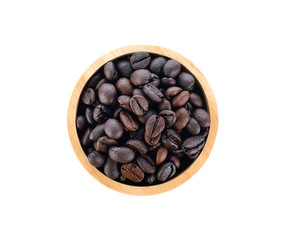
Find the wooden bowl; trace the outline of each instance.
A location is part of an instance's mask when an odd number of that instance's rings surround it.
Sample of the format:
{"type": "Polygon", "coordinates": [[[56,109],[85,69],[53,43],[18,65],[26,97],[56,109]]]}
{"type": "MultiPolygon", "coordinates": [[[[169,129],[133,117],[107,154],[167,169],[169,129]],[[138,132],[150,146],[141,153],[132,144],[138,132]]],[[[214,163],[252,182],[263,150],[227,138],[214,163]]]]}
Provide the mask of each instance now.
{"type": "Polygon", "coordinates": [[[69,137],[76,155],[83,166],[93,177],[108,187],[120,192],[133,195],[152,195],[168,191],[177,187],[186,181],[196,173],[203,165],[207,159],[213,147],[217,132],[218,126],[218,114],[216,101],[212,89],[204,76],[194,64],[179,54],[171,50],[162,47],[145,45],[136,45],[119,48],[104,55],[98,59],[88,67],[79,80],[74,89],[69,103],[67,119],[69,137]],[[95,72],[106,63],[121,56],[133,53],[139,51],[145,51],[150,53],[162,55],[179,61],[189,72],[195,76],[204,92],[208,107],[211,123],[209,133],[204,147],[201,153],[186,170],[173,179],[158,185],[148,186],[133,186],[115,181],[107,177],[93,166],[89,164],[87,157],[80,144],[76,128],[76,113],[78,106],[80,95],[86,83],[95,72]]]}

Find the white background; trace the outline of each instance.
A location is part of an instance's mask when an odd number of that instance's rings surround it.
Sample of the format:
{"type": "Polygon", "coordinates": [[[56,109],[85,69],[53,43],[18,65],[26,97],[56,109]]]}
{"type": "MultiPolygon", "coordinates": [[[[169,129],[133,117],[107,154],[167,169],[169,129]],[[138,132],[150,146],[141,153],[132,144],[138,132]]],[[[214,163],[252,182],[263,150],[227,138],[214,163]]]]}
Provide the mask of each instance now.
{"type": "Polygon", "coordinates": [[[295,94],[296,68],[295,1],[131,1],[35,1],[0,1],[0,23],[1,27],[0,46],[0,112],[1,159],[0,166],[0,239],[222,239],[296,239],[296,193],[296,170],[295,137],[296,133],[295,94]],[[196,64],[207,78],[215,94],[218,103],[220,122],[216,143],[208,160],[199,172],[186,183],[174,190],[157,196],[137,197],[118,193],[105,187],[90,176],[83,168],[75,156],[68,138],[66,122],[68,104],[74,86],[87,67],[100,56],[115,48],[133,44],[144,44],[164,46],[178,52],[196,64]]]}

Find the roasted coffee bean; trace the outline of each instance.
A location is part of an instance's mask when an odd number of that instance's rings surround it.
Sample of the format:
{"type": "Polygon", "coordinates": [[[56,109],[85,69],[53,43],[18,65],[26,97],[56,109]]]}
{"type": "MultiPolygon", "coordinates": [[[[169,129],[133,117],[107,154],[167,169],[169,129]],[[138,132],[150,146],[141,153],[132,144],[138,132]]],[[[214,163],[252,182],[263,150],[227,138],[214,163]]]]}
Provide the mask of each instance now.
{"type": "Polygon", "coordinates": [[[166,76],[174,78],[175,77],[179,74],[181,70],[181,66],[179,62],[175,60],[171,59],[169,60],[164,64],[163,68],[163,72],[166,76]]]}
{"type": "Polygon", "coordinates": [[[88,154],[88,160],[91,165],[95,167],[102,167],[105,161],[105,156],[102,154],[96,151],[94,151],[88,154]]]}
{"type": "Polygon", "coordinates": [[[125,95],[132,96],[134,88],[131,83],[129,79],[125,78],[121,78],[119,79],[118,79],[115,85],[116,89],[123,95],[125,95]]]}
{"type": "Polygon", "coordinates": [[[125,128],[129,131],[137,131],[139,129],[139,125],[138,123],[130,113],[124,110],[122,111],[121,111],[119,115],[121,123],[122,123],[125,128]]]}
{"type": "Polygon", "coordinates": [[[158,109],[159,111],[166,110],[170,110],[172,109],[170,101],[168,101],[165,97],[162,102],[158,104],[158,109]]]}
{"type": "Polygon", "coordinates": [[[171,87],[170,87],[166,90],[164,94],[166,98],[170,100],[170,99],[174,97],[183,91],[182,88],[175,86],[171,87]]]}
{"type": "Polygon", "coordinates": [[[107,80],[112,81],[116,79],[118,74],[117,73],[115,66],[113,62],[109,62],[105,64],[104,67],[104,74],[107,80]]]}
{"type": "Polygon", "coordinates": [[[151,101],[158,103],[160,103],[163,99],[164,97],[162,92],[157,88],[153,85],[149,83],[145,85],[144,84],[143,90],[146,95],[151,99],[151,101]]]}
{"type": "Polygon", "coordinates": [[[121,107],[129,111],[133,111],[132,110],[130,106],[130,103],[131,97],[130,97],[126,95],[122,95],[117,98],[117,102],[119,103],[120,107],[121,107]]]}
{"type": "Polygon", "coordinates": [[[149,175],[146,179],[147,183],[150,185],[151,185],[155,184],[157,179],[155,174],[151,174],[153,175],[149,175]]]}
{"type": "Polygon", "coordinates": [[[161,182],[163,182],[171,178],[175,175],[176,171],[176,166],[171,162],[164,162],[159,168],[156,175],[158,180],[161,182]]]}
{"type": "Polygon", "coordinates": [[[144,137],[145,141],[148,145],[152,146],[156,145],[159,141],[161,137],[161,134],[160,134],[153,138],[145,132],[144,137]]]}
{"type": "Polygon", "coordinates": [[[95,90],[97,93],[99,89],[103,84],[108,82],[104,77],[103,79],[99,81],[95,87],[95,90]]]}
{"type": "Polygon", "coordinates": [[[156,58],[152,60],[149,68],[151,72],[152,72],[158,75],[162,73],[162,70],[164,65],[167,61],[166,58],[162,57],[156,57],[156,58]]]}
{"type": "Polygon", "coordinates": [[[79,115],[76,120],[76,126],[78,130],[83,130],[85,129],[87,125],[87,121],[85,117],[86,116],[80,115],[79,115]]]}
{"type": "Polygon", "coordinates": [[[91,144],[91,139],[90,141],[89,137],[91,130],[91,128],[87,128],[84,133],[82,137],[81,142],[82,146],[87,146],[91,144]]]}
{"type": "Polygon", "coordinates": [[[95,100],[95,93],[93,89],[91,88],[86,88],[88,89],[84,90],[83,94],[82,92],[81,100],[84,104],[89,105],[93,104],[95,100]]]}
{"type": "Polygon", "coordinates": [[[122,125],[118,120],[114,119],[108,119],[105,124],[104,129],[107,136],[113,139],[120,139],[122,137],[123,133],[123,129],[122,125]]]}
{"type": "Polygon", "coordinates": [[[187,155],[187,158],[191,160],[195,159],[200,155],[201,151],[201,150],[197,152],[196,153],[191,155],[187,155]]]}
{"type": "Polygon", "coordinates": [[[104,136],[105,134],[104,127],[104,123],[100,124],[98,124],[91,132],[89,136],[89,138],[91,141],[95,141],[100,137],[104,136]]]}
{"type": "Polygon", "coordinates": [[[162,78],[161,79],[161,84],[166,87],[175,86],[176,84],[176,80],[174,78],[168,77],[164,77],[162,78]]]}
{"type": "Polygon", "coordinates": [[[168,149],[166,147],[162,146],[160,147],[159,147],[157,152],[156,159],[156,164],[159,165],[163,163],[166,159],[168,153],[168,149]]]}
{"type": "Polygon", "coordinates": [[[117,141],[106,136],[103,136],[99,138],[94,142],[94,147],[96,151],[104,152],[108,152],[109,148],[112,146],[114,146],[118,144],[117,141]]]}
{"type": "Polygon", "coordinates": [[[111,113],[110,109],[106,107],[103,105],[97,105],[94,110],[91,116],[95,122],[100,123],[102,123],[106,121],[111,113]]]}
{"type": "Polygon", "coordinates": [[[135,70],[145,68],[150,64],[151,58],[149,54],[150,53],[144,52],[136,52],[131,56],[130,61],[131,65],[135,70]]]}
{"type": "Polygon", "coordinates": [[[163,132],[161,140],[162,140],[162,144],[170,150],[175,150],[179,149],[182,140],[180,134],[174,130],[172,129],[168,129],[163,132]]]}
{"type": "Polygon", "coordinates": [[[164,119],[165,123],[165,128],[169,128],[173,126],[176,121],[176,116],[175,112],[174,112],[170,110],[164,110],[160,112],[159,115],[160,116],[164,119]]]}
{"type": "MultiPolygon", "coordinates": [[[[157,149],[161,146],[161,142],[160,141],[158,142],[154,145],[153,146],[149,146],[147,149],[147,152],[149,152],[153,151],[157,149]]],[[[160,134],[159,137],[161,136],[160,134]]]]}
{"type": "Polygon", "coordinates": [[[143,124],[145,124],[150,116],[158,114],[157,113],[155,110],[151,109],[149,109],[147,113],[144,115],[140,117],[138,117],[139,122],[143,124]]]}
{"type": "Polygon", "coordinates": [[[153,115],[149,117],[145,125],[145,131],[150,138],[154,138],[159,135],[160,135],[162,131],[163,131],[165,127],[165,123],[164,119],[160,116],[156,115],[153,115]]]}
{"type": "Polygon", "coordinates": [[[138,116],[142,116],[147,113],[149,105],[149,104],[145,97],[144,97],[140,95],[135,95],[131,98],[130,103],[130,107],[134,114],[138,116]]]}
{"type": "Polygon", "coordinates": [[[133,160],[135,156],[135,152],[130,148],[129,147],[125,147],[121,146],[122,147],[118,147],[112,146],[114,147],[109,148],[108,154],[110,158],[114,161],[122,163],[127,163],[133,160]]]}
{"type": "Polygon", "coordinates": [[[135,95],[139,95],[144,96],[144,93],[142,89],[136,88],[135,88],[133,92],[133,97],[135,95]]]}
{"type": "Polygon", "coordinates": [[[86,149],[86,153],[88,154],[96,150],[91,146],[88,146],[86,149]]]}
{"type": "Polygon", "coordinates": [[[134,163],[130,163],[126,164],[123,164],[121,168],[121,172],[123,176],[130,180],[134,182],[141,182],[144,178],[144,173],[139,166],[134,163]]]}
{"type": "Polygon", "coordinates": [[[160,84],[160,80],[158,76],[155,74],[151,73],[150,84],[156,87],[157,88],[158,88],[160,84]]]}
{"type": "Polygon", "coordinates": [[[117,179],[120,175],[119,167],[118,163],[109,158],[107,158],[107,160],[104,166],[104,174],[108,177],[112,179],[117,179]]]}
{"type": "Polygon", "coordinates": [[[143,141],[134,139],[129,139],[126,143],[127,146],[140,153],[141,154],[146,154],[147,152],[147,148],[143,141]]]}
{"type": "Polygon", "coordinates": [[[199,108],[203,107],[203,102],[201,96],[193,92],[191,93],[190,94],[189,101],[196,107],[201,107],[199,108]]]}
{"type": "Polygon", "coordinates": [[[192,115],[199,124],[200,126],[204,128],[205,127],[209,127],[210,125],[210,117],[208,113],[203,109],[202,108],[198,108],[194,110],[192,115]]]}
{"type": "Polygon", "coordinates": [[[113,84],[109,83],[104,83],[100,88],[98,92],[99,99],[101,103],[107,105],[111,105],[116,99],[116,89],[113,84]]]}
{"type": "Polygon", "coordinates": [[[180,159],[179,157],[175,155],[170,155],[172,156],[168,157],[168,160],[173,163],[176,167],[178,169],[179,168],[181,164],[180,159]]]}
{"type": "Polygon", "coordinates": [[[183,149],[185,154],[187,155],[191,155],[196,153],[201,150],[205,143],[205,138],[202,136],[193,136],[195,137],[190,137],[184,140],[184,142],[182,144],[182,149],[183,149]]]}
{"type": "Polygon", "coordinates": [[[124,77],[130,77],[130,76],[133,71],[133,70],[130,64],[130,61],[126,60],[122,60],[117,62],[116,67],[120,75],[122,75],[124,77]]]}
{"type": "Polygon", "coordinates": [[[151,76],[151,72],[148,70],[144,69],[140,69],[135,71],[131,74],[130,80],[133,85],[137,86],[141,86],[147,84],[150,80],[151,76]]]}
{"type": "Polygon", "coordinates": [[[122,107],[118,107],[114,110],[113,114],[113,118],[119,118],[119,115],[123,108],[122,107]]]}
{"type": "Polygon", "coordinates": [[[173,97],[172,102],[172,106],[175,107],[181,107],[185,105],[189,99],[189,92],[187,91],[182,91],[182,92],[178,94],[179,95],[173,97]]]}
{"type": "Polygon", "coordinates": [[[185,128],[185,129],[189,134],[194,135],[198,135],[200,132],[200,126],[198,122],[193,118],[190,118],[188,123],[185,128]]]}
{"type": "Polygon", "coordinates": [[[145,131],[144,127],[141,127],[136,131],[129,132],[131,133],[129,134],[131,139],[139,140],[143,140],[144,139],[144,135],[145,131]]]}
{"type": "Polygon", "coordinates": [[[137,158],[137,162],[141,169],[145,172],[149,174],[151,174],[155,173],[156,169],[155,161],[148,155],[142,155],[137,158]]]}
{"type": "Polygon", "coordinates": [[[188,112],[190,117],[191,117],[193,109],[192,104],[189,102],[187,102],[184,106],[184,107],[188,112]]]}
{"type": "Polygon", "coordinates": [[[176,119],[177,117],[175,124],[174,123],[174,128],[178,131],[180,131],[188,124],[189,120],[189,115],[188,111],[184,108],[180,108],[175,112],[176,116],[176,119]]]}
{"type": "Polygon", "coordinates": [[[209,132],[209,128],[202,128],[201,132],[200,133],[201,136],[206,137],[207,137],[207,136],[209,132]]]}
{"type": "Polygon", "coordinates": [[[190,74],[185,72],[181,72],[179,75],[178,81],[178,85],[183,89],[185,90],[192,91],[194,88],[195,81],[194,77],[190,74]]]}
{"type": "Polygon", "coordinates": [[[93,117],[93,111],[94,111],[92,107],[87,107],[85,110],[85,115],[87,122],[91,125],[95,125],[96,123],[96,122],[93,117]]]}
{"type": "Polygon", "coordinates": [[[91,88],[95,88],[95,87],[98,83],[103,77],[101,73],[99,72],[98,72],[94,74],[90,79],[87,84],[87,87],[91,88]]]}

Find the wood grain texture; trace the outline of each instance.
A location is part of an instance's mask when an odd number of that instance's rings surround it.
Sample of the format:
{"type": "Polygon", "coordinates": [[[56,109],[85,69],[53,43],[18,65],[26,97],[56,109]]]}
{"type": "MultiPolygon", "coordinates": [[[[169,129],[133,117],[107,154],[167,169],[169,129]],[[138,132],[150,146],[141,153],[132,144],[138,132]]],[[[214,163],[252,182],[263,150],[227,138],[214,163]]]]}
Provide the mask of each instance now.
{"type": "Polygon", "coordinates": [[[117,49],[105,54],[88,67],[79,80],[74,89],[69,104],[67,118],[68,131],[70,140],[75,153],[77,157],[85,169],[96,179],[111,189],[124,193],[134,195],[153,195],[171,190],[182,184],[195,174],[203,165],[209,156],[214,144],[218,128],[218,115],[217,104],[212,89],[204,76],[197,67],[195,67],[193,63],[179,54],[171,50],[162,47],[145,45],[134,45],[117,49]],[[208,105],[211,121],[211,125],[206,143],[201,153],[195,161],[181,174],[175,178],[167,182],[158,185],[143,187],[132,186],[117,182],[110,179],[103,174],[94,167],[90,165],[79,141],[75,123],[76,119],[76,113],[81,92],[89,79],[99,68],[109,61],[124,55],[136,52],[139,51],[144,51],[165,56],[177,60],[195,76],[204,91],[208,105]]]}

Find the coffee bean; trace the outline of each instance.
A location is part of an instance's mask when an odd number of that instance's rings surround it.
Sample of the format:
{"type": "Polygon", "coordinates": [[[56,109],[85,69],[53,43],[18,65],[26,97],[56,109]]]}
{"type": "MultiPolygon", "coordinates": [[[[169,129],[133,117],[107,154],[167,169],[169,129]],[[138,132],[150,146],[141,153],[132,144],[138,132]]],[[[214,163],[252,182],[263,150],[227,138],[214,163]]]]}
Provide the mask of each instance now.
{"type": "Polygon", "coordinates": [[[162,57],[156,57],[156,58],[152,60],[149,68],[151,72],[152,72],[158,75],[162,73],[162,70],[163,66],[166,62],[167,61],[166,58],[162,57]]]}
{"type": "Polygon", "coordinates": [[[164,64],[163,68],[163,72],[166,76],[174,78],[175,77],[179,74],[181,70],[181,66],[179,62],[175,60],[171,59],[169,60],[164,64]]]}
{"type": "Polygon", "coordinates": [[[184,108],[180,108],[175,112],[176,116],[176,119],[177,117],[175,124],[174,123],[174,127],[177,131],[181,131],[184,127],[185,129],[185,127],[189,121],[189,115],[188,111],[184,108]]]}
{"type": "Polygon", "coordinates": [[[153,175],[149,175],[146,179],[147,183],[150,185],[151,185],[155,184],[157,179],[155,174],[151,174],[153,175]]]}
{"type": "Polygon", "coordinates": [[[150,80],[151,76],[151,72],[145,69],[141,69],[134,71],[131,75],[130,80],[133,85],[137,86],[141,86],[147,84],[150,80]]]}
{"type": "Polygon", "coordinates": [[[190,117],[191,117],[193,109],[192,104],[189,102],[187,102],[184,106],[184,107],[188,112],[190,117]]]}
{"type": "Polygon", "coordinates": [[[209,127],[210,125],[210,117],[208,113],[203,109],[202,108],[198,108],[194,110],[192,115],[202,128],[203,127],[209,127]]]}
{"type": "Polygon", "coordinates": [[[133,160],[135,156],[135,154],[133,150],[131,148],[127,147],[122,147],[124,146],[119,147],[113,146],[112,148],[111,146],[108,152],[109,157],[114,161],[122,163],[127,163],[133,160]]]}
{"type": "Polygon", "coordinates": [[[179,133],[172,129],[168,129],[163,132],[161,140],[162,140],[162,144],[170,150],[177,150],[181,144],[182,139],[179,133]]]}
{"type": "Polygon", "coordinates": [[[164,94],[167,99],[169,99],[169,100],[183,91],[182,88],[175,86],[171,87],[169,87],[165,92],[164,94]]]}
{"type": "Polygon", "coordinates": [[[104,166],[104,174],[111,179],[116,179],[120,176],[120,172],[118,168],[119,168],[118,163],[109,158],[107,158],[107,160],[104,166]]]}
{"type": "Polygon", "coordinates": [[[206,138],[209,132],[209,128],[208,127],[206,128],[202,128],[200,134],[202,136],[206,138]]]}
{"type": "Polygon", "coordinates": [[[130,113],[124,110],[122,111],[121,111],[119,115],[121,123],[122,123],[125,128],[129,131],[137,131],[139,129],[139,125],[138,123],[130,113]]]}
{"type": "Polygon", "coordinates": [[[162,85],[168,87],[177,85],[176,84],[176,80],[174,78],[168,77],[165,77],[161,78],[161,83],[162,85]]]}
{"type": "Polygon", "coordinates": [[[105,161],[105,159],[104,155],[96,151],[94,151],[88,154],[88,160],[91,165],[95,167],[99,167],[98,168],[103,166],[105,161]]]}
{"type": "Polygon", "coordinates": [[[157,152],[156,159],[156,164],[159,165],[163,163],[166,159],[168,153],[168,149],[166,147],[162,146],[160,147],[159,147],[157,152]]]}
{"type": "Polygon", "coordinates": [[[94,120],[94,121],[98,123],[102,123],[106,121],[109,117],[109,116],[111,113],[110,109],[109,109],[103,105],[99,104],[101,105],[97,105],[94,110],[91,116],[94,120]]]}
{"type": "Polygon", "coordinates": [[[94,147],[96,151],[104,152],[108,152],[109,148],[112,146],[114,146],[118,144],[117,141],[106,136],[103,136],[99,138],[94,142],[94,147]]]}
{"type": "Polygon", "coordinates": [[[116,79],[118,74],[117,73],[115,66],[113,62],[109,62],[105,64],[104,67],[104,74],[107,80],[112,81],[116,79]]]}
{"type": "Polygon", "coordinates": [[[175,175],[176,171],[176,166],[171,162],[164,162],[159,168],[156,175],[158,180],[161,182],[163,182],[171,178],[175,175]]]}
{"type": "Polygon", "coordinates": [[[166,110],[170,110],[172,109],[170,101],[169,101],[165,98],[164,97],[163,101],[158,104],[158,109],[159,111],[166,110]]]}
{"type": "Polygon", "coordinates": [[[178,169],[179,168],[181,164],[180,159],[179,157],[175,155],[171,155],[168,159],[169,161],[173,163],[176,167],[178,169]]]}
{"type": "Polygon", "coordinates": [[[100,72],[96,72],[90,79],[87,84],[87,87],[91,88],[95,88],[95,87],[98,83],[103,77],[101,73],[100,72]]]}
{"type": "Polygon", "coordinates": [[[205,138],[202,136],[193,136],[195,137],[190,137],[184,140],[184,142],[182,144],[182,149],[183,149],[185,154],[187,155],[191,155],[196,153],[201,150],[205,143],[205,138]]]}
{"type": "Polygon", "coordinates": [[[125,109],[129,111],[132,111],[131,106],[130,108],[130,103],[131,97],[130,97],[126,95],[122,95],[118,97],[117,100],[120,106],[125,109]]]}
{"type": "Polygon", "coordinates": [[[195,159],[200,155],[201,151],[201,150],[197,152],[196,153],[191,155],[187,155],[187,158],[191,160],[194,160],[195,159]]]}
{"type": "Polygon", "coordinates": [[[149,104],[145,97],[144,97],[140,95],[135,95],[131,98],[130,103],[130,107],[134,114],[138,116],[143,116],[148,110],[149,104]]]}
{"type": "Polygon", "coordinates": [[[161,137],[161,134],[160,134],[153,138],[145,132],[144,137],[145,141],[148,145],[152,146],[156,145],[159,141],[161,137]]]}
{"type": "Polygon", "coordinates": [[[118,61],[116,65],[117,71],[118,69],[119,74],[125,77],[130,77],[130,76],[133,71],[133,70],[130,64],[130,61],[126,60],[120,60],[122,61],[118,61]]]}
{"type": "Polygon", "coordinates": [[[189,99],[192,104],[196,107],[203,107],[203,102],[201,96],[193,92],[189,94],[191,95],[190,96],[189,99]]]}
{"type": "Polygon", "coordinates": [[[113,118],[117,118],[115,119],[119,118],[119,115],[122,110],[122,108],[121,107],[117,107],[114,111],[113,114],[113,118]]]}
{"type": "Polygon", "coordinates": [[[93,103],[95,100],[95,93],[93,89],[92,88],[88,88],[82,93],[81,100],[84,104],[89,105],[93,104],[93,103]]]}
{"type": "Polygon", "coordinates": [[[178,82],[179,86],[183,89],[185,90],[192,91],[194,88],[195,81],[194,77],[190,74],[185,72],[181,72],[179,75],[178,82]]]}
{"type": "Polygon", "coordinates": [[[180,93],[172,99],[172,106],[175,107],[181,107],[185,105],[189,99],[189,92],[187,91],[183,91],[180,93]]]}
{"type": "Polygon", "coordinates": [[[163,99],[164,97],[162,92],[157,88],[149,83],[149,84],[144,85],[143,90],[146,95],[151,99],[151,101],[158,103],[160,103],[163,99]]]}
{"type": "Polygon", "coordinates": [[[145,125],[145,131],[150,138],[154,138],[160,134],[164,129],[165,125],[165,123],[164,119],[160,116],[156,115],[153,115],[149,117],[145,125]]]}
{"type": "Polygon", "coordinates": [[[144,173],[139,166],[134,163],[130,163],[126,164],[123,164],[121,168],[121,172],[123,176],[130,180],[134,182],[141,182],[144,178],[144,173]]]}
{"type": "Polygon", "coordinates": [[[86,116],[80,115],[79,115],[76,120],[76,126],[78,130],[83,130],[85,129],[87,125],[87,121],[85,117],[86,116]]]}
{"type": "Polygon", "coordinates": [[[87,155],[96,150],[91,146],[88,146],[86,149],[86,151],[87,155]]]}
{"type": "Polygon", "coordinates": [[[142,89],[136,88],[135,88],[133,92],[133,97],[135,95],[139,95],[144,96],[144,93],[142,89]]]}
{"type": "Polygon", "coordinates": [[[153,174],[156,170],[156,168],[155,161],[148,155],[142,155],[137,158],[137,162],[141,169],[145,172],[149,174],[153,174]]]}
{"type": "Polygon", "coordinates": [[[89,138],[91,141],[95,141],[100,137],[104,136],[105,134],[104,127],[104,123],[100,124],[98,124],[91,132],[89,136],[89,138]]]}
{"type": "Polygon", "coordinates": [[[175,112],[174,112],[170,110],[164,110],[160,112],[159,115],[160,116],[164,119],[165,123],[165,128],[169,128],[173,126],[176,121],[176,116],[175,112]]]}
{"type": "Polygon", "coordinates": [[[139,122],[143,124],[145,124],[150,116],[158,114],[157,113],[155,110],[151,109],[149,109],[147,113],[144,115],[140,117],[138,117],[139,122]]]}
{"type": "Polygon", "coordinates": [[[85,110],[85,117],[87,121],[90,125],[95,125],[96,123],[96,122],[93,117],[93,108],[91,107],[87,107],[85,110]]]}
{"type": "Polygon", "coordinates": [[[99,99],[101,103],[106,105],[110,105],[115,101],[116,97],[116,89],[113,84],[108,83],[104,83],[100,88],[98,92],[99,99]]]}
{"type": "Polygon", "coordinates": [[[131,139],[139,140],[143,140],[144,139],[144,135],[145,131],[144,127],[140,127],[137,131],[131,131],[130,134],[129,133],[131,139]]]}
{"type": "Polygon", "coordinates": [[[123,133],[123,129],[122,125],[118,120],[114,119],[108,119],[105,124],[104,129],[107,136],[113,139],[120,139],[122,137],[123,133]]]}
{"type": "MultiPolygon", "coordinates": [[[[147,148],[147,152],[149,152],[153,151],[157,149],[161,146],[161,142],[159,141],[154,145],[150,146],[147,148]]],[[[160,140],[161,135],[160,135],[155,138],[159,137],[160,140]]]]}
{"type": "Polygon", "coordinates": [[[131,65],[135,70],[145,68],[150,64],[151,58],[149,54],[150,53],[144,52],[136,52],[131,56],[130,61],[131,65]]]}
{"type": "Polygon", "coordinates": [[[129,79],[125,78],[122,78],[118,79],[115,85],[116,89],[123,95],[125,95],[132,96],[132,95],[134,88],[131,83],[129,79]]]}
{"type": "Polygon", "coordinates": [[[151,73],[150,84],[156,87],[157,88],[158,88],[160,84],[160,80],[158,76],[155,74],[151,73]]]}
{"type": "Polygon", "coordinates": [[[122,175],[120,175],[119,179],[121,182],[125,182],[126,180],[126,178],[122,175]]]}
{"type": "Polygon", "coordinates": [[[90,141],[89,137],[91,130],[91,128],[87,128],[84,133],[82,137],[81,142],[82,146],[87,146],[91,144],[91,139],[90,141]]]}
{"type": "Polygon", "coordinates": [[[126,143],[127,146],[140,153],[141,154],[146,154],[147,152],[147,148],[145,144],[140,140],[133,139],[129,139],[126,143]]]}
{"type": "Polygon", "coordinates": [[[185,128],[185,129],[189,134],[194,135],[198,135],[200,132],[200,126],[197,121],[193,118],[190,118],[188,123],[185,128]]]}
{"type": "Polygon", "coordinates": [[[103,79],[99,81],[95,87],[95,90],[97,93],[99,89],[103,84],[108,82],[104,77],[103,79]]]}

